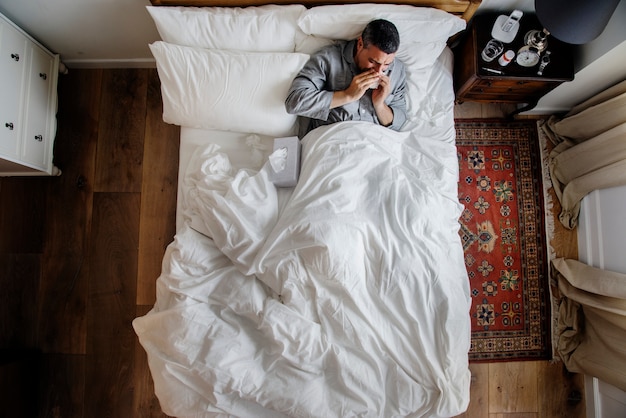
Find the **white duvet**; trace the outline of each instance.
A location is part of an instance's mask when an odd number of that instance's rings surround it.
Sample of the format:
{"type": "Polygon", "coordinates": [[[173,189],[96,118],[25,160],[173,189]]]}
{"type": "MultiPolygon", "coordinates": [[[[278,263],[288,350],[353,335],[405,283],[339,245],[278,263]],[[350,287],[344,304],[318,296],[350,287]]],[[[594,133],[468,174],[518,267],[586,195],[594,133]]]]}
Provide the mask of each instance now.
{"type": "Polygon", "coordinates": [[[184,209],[196,220],[194,229],[183,226],[166,252],[154,310],[132,323],[147,354],[157,395],[166,414],[181,417],[227,416],[250,417],[449,417],[465,411],[469,398],[468,354],[470,339],[469,288],[458,231],[461,207],[457,199],[458,162],[454,144],[421,137],[415,132],[396,132],[368,123],[345,122],[316,129],[303,140],[300,181],[287,201],[282,203],[273,184],[268,180],[268,165],[258,171],[235,170],[216,144],[198,149],[184,179],[189,188],[184,209]]]}

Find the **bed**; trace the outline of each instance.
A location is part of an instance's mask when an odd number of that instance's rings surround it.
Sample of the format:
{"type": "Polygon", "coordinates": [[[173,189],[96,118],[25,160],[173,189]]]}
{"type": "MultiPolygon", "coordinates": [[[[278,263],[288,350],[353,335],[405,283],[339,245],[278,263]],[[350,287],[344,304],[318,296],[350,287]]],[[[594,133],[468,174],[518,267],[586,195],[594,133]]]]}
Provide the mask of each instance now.
{"type": "MultiPolygon", "coordinates": [[[[453,114],[452,55],[445,42],[463,29],[479,3],[458,1],[412,5],[386,4],[298,5],[218,4],[225,7],[157,7],[181,3],[162,0],[147,8],[163,39],[150,45],[160,76],[165,122],[181,125],[176,237],[165,252],[154,308],[132,324],[147,355],[157,397],[165,414],[178,417],[450,417],[464,412],[469,402],[470,297],[458,222],[462,209],[457,196],[458,168],[453,114]],[[396,22],[402,40],[398,55],[407,68],[409,120],[399,132],[364,122],[342,122],[317,128],[301,139],[299,178],[295,187],[276,187],[272,181],[284,165],[284,155],[273,150],[274,139],[294,136],[298,120],[283,109],[288,86],[313,51],[337,39],[354,39],[375,16],[396,22]]],[[[208,6],[201,2],[186,1],[185,6],[208,6]]]]}

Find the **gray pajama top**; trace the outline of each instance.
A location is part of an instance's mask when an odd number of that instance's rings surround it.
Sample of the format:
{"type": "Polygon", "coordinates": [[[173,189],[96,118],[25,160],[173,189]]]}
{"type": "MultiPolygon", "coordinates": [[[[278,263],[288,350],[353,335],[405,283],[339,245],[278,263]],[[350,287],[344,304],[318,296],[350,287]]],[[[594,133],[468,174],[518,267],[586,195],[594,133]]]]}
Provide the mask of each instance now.
{"type": "MultiPolygon", "coordinates": [[[[346,89],[350,84],[354,76],[360,72],[354,60],[354,53],[356,45],[356,40],[351,41],[340,41],[334,44],[323,48],[312,56],[295,78],[292,84],[285,102],[285,106],[288,113],[303,117],[300,123],[300,137],[319,126],[347,120],[366,121],[380,124],[374,108],[371,95],[372,91],[368,90],[359,100],[330,110],[333,92],[346,89]]],[[[399,130],[406,120],[406,79],[404,65],[395,58],[388,68],[387,74],[390,78],[391,92],[384,102],[393,110],[394,118],[389,128],[399,130]]]]}

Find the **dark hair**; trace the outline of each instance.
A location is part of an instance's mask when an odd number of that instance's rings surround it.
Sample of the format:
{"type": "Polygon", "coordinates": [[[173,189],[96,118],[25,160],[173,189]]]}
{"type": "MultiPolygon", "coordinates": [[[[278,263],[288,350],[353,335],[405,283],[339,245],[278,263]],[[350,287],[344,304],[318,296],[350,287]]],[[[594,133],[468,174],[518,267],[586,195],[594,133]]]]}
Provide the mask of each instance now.
{"type": "Polygon", "coordinates": [[[378,19],[372,21],[367,25],[362,33],[363,46],[366,48],[372,45],[378,48],[386,54],[390,54],[394,53],[398,50],[400,42],[399,34],[396,27],[392,22],[382,19],[378,19]]]}

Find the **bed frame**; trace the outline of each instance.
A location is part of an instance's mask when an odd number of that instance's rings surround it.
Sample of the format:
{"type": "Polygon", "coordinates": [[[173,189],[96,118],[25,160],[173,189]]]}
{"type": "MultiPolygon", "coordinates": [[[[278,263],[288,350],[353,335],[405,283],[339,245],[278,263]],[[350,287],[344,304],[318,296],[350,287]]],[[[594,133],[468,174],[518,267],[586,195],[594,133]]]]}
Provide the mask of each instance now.
{"type": "Polygon", "coordinates": [[[342,1],[304,0],[297,1],[289,0],[276,0],[272,1],[264,0],[150,0],[153,6],[213,6],[234,7],[257,6],[268,4],[302,4],[308,7],[328,4],[373,3],[406,4],[423,7],[431,7],[443,10],[450,13],[461,16],[464,20],[469,21],[477,10],[482,0],[346,0],[342,1]]]}

